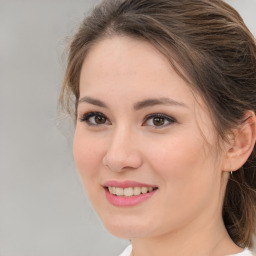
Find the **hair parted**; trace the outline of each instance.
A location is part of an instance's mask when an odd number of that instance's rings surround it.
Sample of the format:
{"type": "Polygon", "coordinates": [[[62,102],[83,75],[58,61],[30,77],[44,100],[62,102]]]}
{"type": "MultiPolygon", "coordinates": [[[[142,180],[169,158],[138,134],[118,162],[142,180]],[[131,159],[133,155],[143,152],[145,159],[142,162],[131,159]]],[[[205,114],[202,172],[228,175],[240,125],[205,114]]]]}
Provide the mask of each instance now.
{"type": "MultiPolygon", "coordinates": [[[[79,82],[81,68],[87,53],[93,45],[103,38],[119,35],[125,35],[148,41],[154,45],[160,52],[166,56],[178,74],[184,79],[202,96],[212,115],[214,124],[219,135],[224,139],[227,132],[241,123],[243,119],[245,111],[250,110],[256,113],[256,43],[255,39],[247,28],[239,14],[232,7],[220,0],[105,0],[95,7],[90,15],[86,17],[74,37],[69,49],[68,64],[60,98],[60,103],[64,109],[75,117],[77,104],[79,97],[79,82]]],[[[223,219],[230,236],[237,245],[244,247],[251,247],[255,230],[256,218],[256,146],[248,160],[241,169],[233,173],[227,185],[223,208],[223,219]]]]}

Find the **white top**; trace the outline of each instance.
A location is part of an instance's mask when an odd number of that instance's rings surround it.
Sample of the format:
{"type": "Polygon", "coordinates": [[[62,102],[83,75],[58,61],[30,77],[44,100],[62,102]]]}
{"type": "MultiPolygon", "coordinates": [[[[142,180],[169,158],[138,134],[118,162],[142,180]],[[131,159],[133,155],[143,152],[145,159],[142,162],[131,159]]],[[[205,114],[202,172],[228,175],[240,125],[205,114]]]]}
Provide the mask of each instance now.
{"type": "MultiPolygon", "coordinates": [[[[232,255],[226,255],[229,256],[253,256],[252,252],[250,251],[246,248],[245,250],[244,248],[244,251],[240,253],[232,255]]],[[[132,245],[129,245],[123,252],[123,253],[118,256],[130,256],[130,255],[132,251],[132,245]]]]}

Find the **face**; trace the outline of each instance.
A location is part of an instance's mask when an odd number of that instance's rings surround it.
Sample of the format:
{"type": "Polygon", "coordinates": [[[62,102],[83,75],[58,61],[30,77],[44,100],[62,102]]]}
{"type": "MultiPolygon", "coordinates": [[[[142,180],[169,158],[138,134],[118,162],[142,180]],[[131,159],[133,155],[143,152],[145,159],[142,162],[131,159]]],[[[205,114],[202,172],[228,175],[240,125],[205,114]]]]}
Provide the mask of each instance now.
{"type": "Polygon", "coordinates": [[[156,50],[150,43],[123,36],[116,36],[99,42],[90,50],[83,64],[80,79],[80,97],[78,107],[78,115],[74,143],[74,158],[86,192],[93,206],[109,231],[118,237],[127,238],[135,238],[161,236],[195,223],[202,225],[215,215],[217,210],[221,215],[221,154],[215,153],[216,138],[212,122],[208,111],[199,96],[192,92],[190,87],[176,73],[169,64],[167,59],[156,50]]]}

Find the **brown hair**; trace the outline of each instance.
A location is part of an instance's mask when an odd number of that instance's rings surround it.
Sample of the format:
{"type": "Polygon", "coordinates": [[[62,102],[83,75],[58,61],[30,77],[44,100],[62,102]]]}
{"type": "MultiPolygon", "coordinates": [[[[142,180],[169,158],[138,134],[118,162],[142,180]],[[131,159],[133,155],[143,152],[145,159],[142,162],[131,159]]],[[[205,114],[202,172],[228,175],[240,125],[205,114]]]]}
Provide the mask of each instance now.
{"type": "MultiPolygon", "coordinates": [[[[84,59],[91,46],[101,39],[115,35],[126,35],[148,41],[152,44],[169,59],[170,63],[182,78],[186,80],[204,99],[213,117],[214,124],[219,135],[224,139],[227,132],[241,123],[246,110],[256,111],[256,46],[254,38],[245,25],[241,17],[232,7],[220,0],[105,0],[98,5],[89,16],[84,19],[69,48],[68,64],[65,79],[60,97],[60,104],[71,114],[70,104],[75,108],[73,113],[76,117],[76,108],[79,96],[79,82],[81,67],[84,59]]],[[[223,217],[226,228],[234,242],[241,247],[252,246],[253,234],[255,230],[256,214],[256,146],[253,152],[243,167],[232,175],[227,185],[223,208],[223,217]]]]}

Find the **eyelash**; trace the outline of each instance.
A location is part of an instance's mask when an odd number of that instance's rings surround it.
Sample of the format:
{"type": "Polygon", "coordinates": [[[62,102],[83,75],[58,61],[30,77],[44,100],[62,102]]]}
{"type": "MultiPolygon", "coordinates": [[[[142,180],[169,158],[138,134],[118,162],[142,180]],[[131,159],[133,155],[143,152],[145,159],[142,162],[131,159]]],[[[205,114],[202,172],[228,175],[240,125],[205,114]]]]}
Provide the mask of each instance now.
{"type": "MultiPolygon", "coordinates": [[[[80,119],[81,122],[87,122],[85,123],[89,126],[93,126],[108,125],[112,123],[108,120],[108,119],[103,113],[99,112],[91,112],[84,114],[80,119]],[[101,118],[104,118],[108,123],[97,124],[97,123],[92,123],[89,119],[97,116],[101,118]]],[[[142,126],[145,126],[146,122],[147,122],[152,119],[153,121],[153,118],[158,118],[163,120],[165,124],[161,125],[157,126],[158,125],[148,125],[155,129],[159,129],[170,125],[174,123],[176,123],[176,121],[174,118],[164,114],[160,113],[152,113],[154,114],[147,115],[144,119],[142,126]]],[[[93,121],[95,122],[95,120],[93,121]]]]}
{"type": "Polygon", "coordinates": [[[153,118],[157,118],[162,119],[164,120],[165,124],[159,126],[155,125],[149,125],[155,129],[159,129],[170,125],[176,122],[176,120],[174,118],[164,114],[160,113],[152,113],[154,114],[147,115],[144,120],[143,123],[143,125],[151,119],[152,119],[153,122],[153,118]],[[166,125],[166,121],[168,122],[166,125]]]}
{"type": "Polygon", "coordinates": [[[93,124],[88,120],[92,117],[96,117],[97,116],[102,118],[106,118],[104,119],[108,120],[106,116],[103,114],[99,112],[91,112],[87,113],[83,115],[82,116],[80,119],[81,122],[87,122],[85,123],[89,126],[96,126],[101,124],[93,124]]]}

